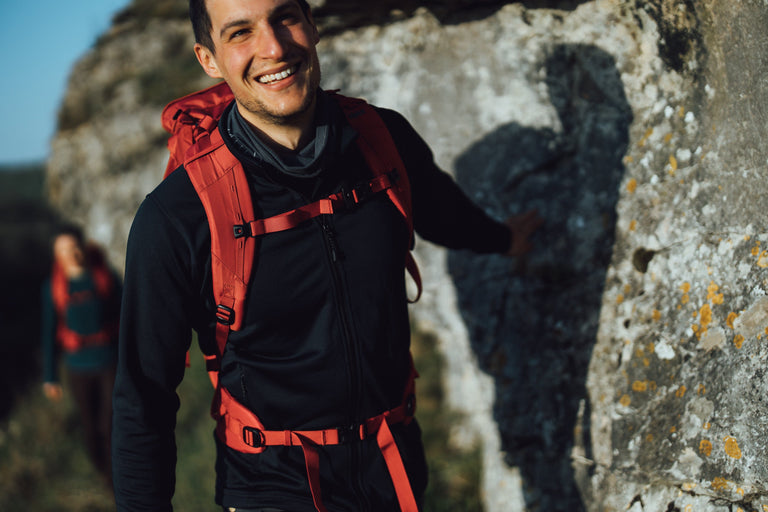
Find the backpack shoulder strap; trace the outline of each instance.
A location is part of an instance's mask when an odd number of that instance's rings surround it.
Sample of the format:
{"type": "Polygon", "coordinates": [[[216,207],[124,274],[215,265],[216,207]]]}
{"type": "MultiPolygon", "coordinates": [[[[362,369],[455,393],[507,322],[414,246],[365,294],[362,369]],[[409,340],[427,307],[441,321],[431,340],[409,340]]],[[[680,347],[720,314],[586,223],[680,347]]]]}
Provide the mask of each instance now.
{"type": "Polygon", "coordinates": [[[63,314],[63,312],[69,300],[69,285],[68,280],[61,266],[58,262],[54,261],[52,266],[50,282],[51,288],[51,296],[54,308],[59,315],[63,314]]]}
{"type": "MultiPolygon", "coordinates": [[[[357,144],[365,159],[375,176],[385,175],[394,171],[397,177],[396,182],[393,187],[386,190],[390,199],[402,214],[408,226],[411,247],[412,249],[415,241],[412,211],[411,191],[407,171],[388,128],[380,116],[373,107],[364,100],[333,93],[344,113],[348,122],[358,133],[357,144]]],[[[417,302],[422,292],[422,283],[419,270],[411,251],[406,253],[406,268],[417,286],[417,296],[409,302],[417,302]]]]}
{"type": "Polygon", "coordinates": [[[255,249],[255,239],[246,237],[235,238],[232,226],[240,225],[254,216],[250,191],[242,165],[227,148],[218,130],[214,129],[212,133],[203,135],[188,154],[184,166],[204,207],[211,233],[211,256],[213,291],[217,306],[217,322],[216,337],[220,356],[223,352],[229,330],[240,330],[243,324],[244,306],[255,249]]]}

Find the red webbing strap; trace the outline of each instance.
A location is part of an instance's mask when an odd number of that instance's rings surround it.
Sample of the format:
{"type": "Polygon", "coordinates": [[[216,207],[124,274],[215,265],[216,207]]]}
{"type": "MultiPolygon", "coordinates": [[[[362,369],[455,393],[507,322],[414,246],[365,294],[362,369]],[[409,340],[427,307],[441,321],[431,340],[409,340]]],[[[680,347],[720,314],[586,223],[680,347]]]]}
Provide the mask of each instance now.
{"type": "Polygon", "coordinates": [[[318,512],[328,512],[322,501],[322,497],[320,481],[319,462],[319,454],[313,442],[309,439],[299,435],[305,461],[305,466],[311,494],[315,507],[318,512]]]}
{"type": "Polygon", "coordinates": [[[386,419],[381,419],[377,434],[377,442],[384,458],[395,489],[399,504],[402,512],[418,512],[418,507],[415,500],[408,476],[406,471],[398,448],[396,444],[386,419]]]}
{"type": "MultiPolygon", "coordinates": [[[[388,189],[387,193],[392,201],[404,217],[408,227],[411,246],[414,242],[414,231],[412,214],[411,191],[407,171],[387,126],[372,106],[360,99],[350,98],[337,94],[336,98],[344,111],[348,122],[360,135],[357,139],[357,144],[360,150],[374,175],[388,174],[393,170],[397,171],[398,179],[396,185],[388,189]]],[[[414,303],[419,300],[423,288],[420,274],[412,253],[409,251],[406,256],[405,266],[417,287],[417,296],[408,302],[414,303]]]]}
{"type": "MultiPolygon", "coordinates": [[[[228,447],[246,453],[261,453],[269,446],[301,446],[305,457],[305,467],[314,504],[318,512],[325,512],[321,496],[318,446],[338,445],[345,441],[338,428],[305,431],[285,430],[272,431],[266,430],[258,417],[251,411],[241,404],[224,388],[217,385],[211,412],[212,416],[217,420],[216,434],[228,447]]],[[[367,420],[349,433],[362,440],[375,435],[379,447],[388,469],[402,512],[419,512],[400,453],[390,429],[391,425],[410,422],[415,411],[415,380],[417,374],[411,362],[411,370],[405,390],[403,402],[397,407],[367,420]]],[[[217,384],[216,375],[211,375],[211,381],[217,384]]]]}
{"type": "MultiPolygon", "coordinates": [[[[249,230],[248,235],[253,237],[271,233],[289,230],[310,219],[322,215],[330,215],[342,209],[348,208],[352,204],[359,204],[365,197],[356,189],[352,189],[347,198],[342,191],[287,212],[263,219],[255,220],[247,223],[249,230]]],[[[374,178],[367,184],[370,193],[378,193],[392,188],[394,184],[390,175],[382,175],[374,178]]]]}

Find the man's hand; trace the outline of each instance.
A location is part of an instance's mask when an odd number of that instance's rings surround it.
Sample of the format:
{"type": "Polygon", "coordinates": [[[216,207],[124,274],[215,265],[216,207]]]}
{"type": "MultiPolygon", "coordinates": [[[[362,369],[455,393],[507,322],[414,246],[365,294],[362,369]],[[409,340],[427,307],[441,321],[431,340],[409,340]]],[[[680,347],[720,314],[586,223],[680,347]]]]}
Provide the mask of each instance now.
{"type": "Polygon", "coordinates": [[[512,216],[505,221],[511,233],[511,241],[510,246],[506,254],[513,257],[523,256],[532,249],[532,244],[528,238],[543,224],[544,219],[538,216],[538,211],[534,209],[519,215],[512,216]]]}
{"type": "Polygon", "coordinates": [[[43,392],[47,399],[53,402],[59,402],[62,398],[63,394],[63,390],[61,384],[52,382],[47,382],[43,384],[43,392]]]}

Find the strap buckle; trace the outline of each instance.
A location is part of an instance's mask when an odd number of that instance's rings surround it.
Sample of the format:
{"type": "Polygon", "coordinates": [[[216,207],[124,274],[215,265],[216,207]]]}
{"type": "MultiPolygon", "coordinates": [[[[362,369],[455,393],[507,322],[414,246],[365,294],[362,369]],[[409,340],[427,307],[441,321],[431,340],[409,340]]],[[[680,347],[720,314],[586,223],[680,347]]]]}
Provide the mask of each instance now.
{"type": "Polygon", "coordinates": [[[365,200],[374,194],[370,183],[362,183],[352,188],[349,188],[345,186],[341,188],[341,193],[344,203],[346,209],[352,209],[365,200]]]}
{"type": "Polygon", "coordinates": [[[235,311],[231,308],[218,303],[216,313],[217,322],[224,325],[230,326],[234,324],[235,318],[235,311]]]}
{"type": "Polygon", "coordinates": [[[245,426],[243,429],[243,439],[244,443],[254,448],[261,448],[265,446],[266,442],[265,436],[261,430],[257,428],[253,427],[245,426]]]}
{"type": "Polygon", "coordinates": [[[365,439],[365,428],[364,424],[356,424],[343,427],[336,428],[338,435],[338,440],[339,444],[347,444],[354,441],[360,441],[365,439]]]}

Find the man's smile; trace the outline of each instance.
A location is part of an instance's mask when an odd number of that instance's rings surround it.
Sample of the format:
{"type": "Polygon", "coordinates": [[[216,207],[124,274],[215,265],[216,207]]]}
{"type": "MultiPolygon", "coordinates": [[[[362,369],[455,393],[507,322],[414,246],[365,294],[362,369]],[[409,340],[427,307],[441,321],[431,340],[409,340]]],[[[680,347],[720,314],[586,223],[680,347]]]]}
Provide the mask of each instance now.
{"type": "Polygon", "coordinates": [[[265,74],[257,77],[257,81],[262,84],[270,84],[278,82],[283,80],[293,75],[298,70],[298,65],[293,65],[282,71],[276,73],[270,74],[265,74]]]}

